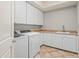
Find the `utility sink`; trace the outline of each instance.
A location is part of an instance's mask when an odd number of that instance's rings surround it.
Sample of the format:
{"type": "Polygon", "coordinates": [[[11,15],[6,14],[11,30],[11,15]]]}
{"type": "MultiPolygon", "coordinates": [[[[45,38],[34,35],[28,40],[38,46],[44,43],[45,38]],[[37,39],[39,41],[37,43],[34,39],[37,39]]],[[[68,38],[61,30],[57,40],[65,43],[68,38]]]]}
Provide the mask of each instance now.
{"type": "Polygon", "coordinates": [[[70,34],[70,32],[57,32],[55,33],[64,34],[70,34]]]}

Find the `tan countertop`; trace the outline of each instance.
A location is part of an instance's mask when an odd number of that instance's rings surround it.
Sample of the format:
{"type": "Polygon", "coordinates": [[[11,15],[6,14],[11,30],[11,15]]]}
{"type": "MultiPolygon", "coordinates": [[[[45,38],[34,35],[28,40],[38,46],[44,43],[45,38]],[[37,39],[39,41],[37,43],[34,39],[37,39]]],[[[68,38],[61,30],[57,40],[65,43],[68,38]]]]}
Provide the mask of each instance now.
{"type": "Polygon", "coordinates": [[[30,31],[34,32],[38,32],[49,33],[62,34],[67,35],[71,35],[79,36],[79,35],[77,35],[77,31],[64,31],[66,32],[70,32],[68,34],[66,33],[56,33],[59,32],[64,32],[62,30],[58,30],[48,29],[33,29],[30,31]]]}

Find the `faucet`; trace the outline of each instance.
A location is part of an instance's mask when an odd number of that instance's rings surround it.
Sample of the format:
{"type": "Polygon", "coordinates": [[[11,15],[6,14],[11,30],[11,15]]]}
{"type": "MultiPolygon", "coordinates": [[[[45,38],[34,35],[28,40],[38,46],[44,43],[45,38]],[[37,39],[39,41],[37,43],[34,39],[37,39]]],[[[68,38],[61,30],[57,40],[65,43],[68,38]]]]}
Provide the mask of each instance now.
{"type": "Polygon", "coordinates": [[[63,32],[65,32],[65,28],[63,24],[62,26],[63,32]]]}

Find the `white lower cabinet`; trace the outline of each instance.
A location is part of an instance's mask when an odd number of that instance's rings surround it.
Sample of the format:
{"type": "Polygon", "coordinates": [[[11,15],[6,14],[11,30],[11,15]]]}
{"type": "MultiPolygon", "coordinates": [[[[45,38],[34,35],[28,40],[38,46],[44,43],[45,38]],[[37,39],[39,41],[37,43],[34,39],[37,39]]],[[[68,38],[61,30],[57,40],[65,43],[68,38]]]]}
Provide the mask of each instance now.
{"type": "Polygon", "coordinates": [[[51,41],[52,39],[52,45],[50,46],[58,48],[62,48],[62,37],[58,35],[54,35],[53,33],[52,37],[51,41]]]}
{"type": "Polygon", "coordinates": [[[73,35],[64,35],[60,34],[62,35],[58,34],[48,33],[44,33],[44,37],[43,35],[44,39],[43,37],[44,42],[42,42],[46,45],[53,47],[59,48],[65,50],[72,51],[73,52],[77,52],[78,48],[77,45],[78,47],[77,40],[78,42],[77,36],[73,35]]]}
{"type": "Polygon", "coordinates": [[[63,44],[63,49],[70,51],[78,52],[77,51],[77,41],[76,37],[65,37],[63,38],[63,42],[62,46],[63,44]]]}
{"type": "Polygon", "coordinates": [[[51,33],[44,33],[44,44],[50,46],[60,48],[62,47],[62,40],[60,35],[60,37],[57,35],[55,35],[51,33]]]}
{"type": "Polygon", "coordinates": [[[53,44],[52,39],[52,34],[46,33],[44,33],[44,40],[43,38],[44,42],[42,42],[46,45],[51,46],[53,44]]]}
{"type": "Polygon", "coordinates": [[[44,44],[44,34],[42,33],[40,33],[40,46],[44,44]]]}

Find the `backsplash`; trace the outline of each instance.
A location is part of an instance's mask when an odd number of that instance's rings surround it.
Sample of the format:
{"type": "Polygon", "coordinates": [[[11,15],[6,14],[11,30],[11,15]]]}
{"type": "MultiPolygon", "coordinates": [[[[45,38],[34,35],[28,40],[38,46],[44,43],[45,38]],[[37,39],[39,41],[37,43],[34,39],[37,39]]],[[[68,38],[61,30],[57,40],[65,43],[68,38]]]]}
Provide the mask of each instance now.
{"type": "Polygon", "coordinates": [[[33,25],[23,24],[14,24],[14,30],[24,30],[35,29],[39,29],[43,26],[36,25],[33,25]]]}

